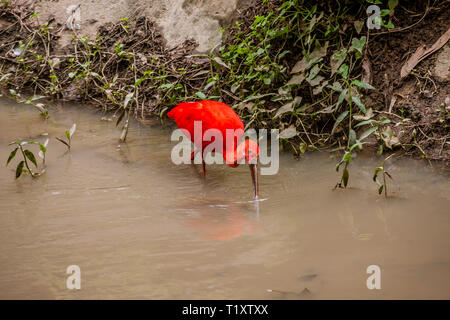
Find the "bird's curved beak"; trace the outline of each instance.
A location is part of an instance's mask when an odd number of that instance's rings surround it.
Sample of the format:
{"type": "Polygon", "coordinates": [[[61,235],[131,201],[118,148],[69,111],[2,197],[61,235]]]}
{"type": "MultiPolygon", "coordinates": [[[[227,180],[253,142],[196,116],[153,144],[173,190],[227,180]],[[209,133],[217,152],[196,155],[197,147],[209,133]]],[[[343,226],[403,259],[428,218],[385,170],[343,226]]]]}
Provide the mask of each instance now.
{"type": "Polygon", "coordinates": [[[249,164],[249,166],[251,173],[252,181],[254,189],[254,199],[257,200],[259,191],[258,188],[258,171],[257,164],[249,164]]]}

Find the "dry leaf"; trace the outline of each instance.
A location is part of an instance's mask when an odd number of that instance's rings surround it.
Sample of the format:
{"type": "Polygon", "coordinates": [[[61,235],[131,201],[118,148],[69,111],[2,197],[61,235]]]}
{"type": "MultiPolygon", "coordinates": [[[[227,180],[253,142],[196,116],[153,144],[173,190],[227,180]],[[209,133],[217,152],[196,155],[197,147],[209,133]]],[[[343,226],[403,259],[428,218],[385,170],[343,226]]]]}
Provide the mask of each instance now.
{"type": "Polygon", "coordinates": [[[392,147],[400,144],[398,137],[394,135],[392,130],[390,126],[388,126],[385,131],[388,135],[389,136],[382,135],[382,138],[385,143],[386,147],[392,149],[392,147]]]}
{"type": "Polygon", "coordinates": [[[371,64],[369,60],[366,55],[365,55],[362,62],[362,67],[363,71],[362,82],[366,83],[367,84],[372,85],[372,69],[371,64]]]}
{"type": "Polygon", "coordinates": [[[306,69],[307,64],[305,56],[304,58],[303,56],[302,60],[299,61],[295,64],[290,73],[292,74],[297,73],[299,73],[305,71],[306,69]]]}
{"type": "Polygon", "coordinates": [[[291,112],[294,110],[294,106],[299,104],[301,102],[302,98],[303,97],[297,96],[296,96],[293,101],[290,102],[284,105],[278,109],[274,117],[275,118],[287,112],[291,112]]]}
{"type": "Polygon", "coordinates": [[[328,41],[321,47],[316,47],[312,53],[310,55],[308,59],[305,56],[299,61],[295,64],[290,73],[292,74],[297,73],[303,72],[309,68],[314,64],[320,61],[327,54],[327,50],[329,42],[328,41]]]}
{"type": "Polygon", "coordinates": [[[316,87],[313,91],[313,95],[316,95],[321,93],[324,87],[328,84],[328,80],[327,80],[323,82],[322,82],[320,86],[316,87]]]}
{"type": "Polygon", "coordinates": [[[400,80],[407,76],[416,65],[427,57],[441,48],[450,38],[450,28],[427,50],[425,45],[420,46],[416,51],[406,62],[402,67],[400,75],[400,80]]]}
{"type": "Polygon", "coordinates": [[[284,139],[288,139],[293,137],[297,135],[297,133],[296,129],[294,125],[291,125],[289,128],[285,129],[279,134],[279,138],[284,139]]]}
{"type": "Polygon", "coordinates": [[[295,74],[287,83],[287,85],[299,85],[305,80],[305,76],[302,74],[295,74]]]}
{"type": "Polygon", "coordinates": [[[242,110],[246,108],[249,112],[251,112],[253,108],[254,104],[253,102],[244,102],[242,103],[238,106],[239,111],[240,110],[242,110]]]}

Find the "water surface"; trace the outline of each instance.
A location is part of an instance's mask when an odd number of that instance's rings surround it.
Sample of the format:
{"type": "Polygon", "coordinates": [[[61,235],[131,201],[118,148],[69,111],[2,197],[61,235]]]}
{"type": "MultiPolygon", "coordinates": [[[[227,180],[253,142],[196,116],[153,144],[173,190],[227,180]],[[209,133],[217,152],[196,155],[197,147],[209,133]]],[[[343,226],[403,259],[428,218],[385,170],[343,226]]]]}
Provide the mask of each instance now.
{"type": "Polygon", "coordinates": [[[424,163],[412,160],[393,160],[386,164],[395,181],[389,185],[390,199],[379,196],[371,179],[374,168],[380,164],[381,158],[357,158],[350,166],[350,188],[346,190],[331,190],[339,177],[334,168],[338,158],[327,153],[311,153],[296,161],[290,154],[282,154],[279,174],[272,176],[260,176],[261,201],[258,210],[251,200],[252,189],[249,171],[244,165],[235,169],[224,166],[208,166],[206,179],[201,178],[199,166],[171,164],[170,153],[175,143],[170,141],[171,128],[156,121],[147,123],[133,122],[126,143],[118,143],[120,132],[113,121],[101,120],[104,115],[92,108],[65,105],[51,109],[51,118],[44,122],[31,106],[17,104],[9,100],[0,101],[0,298],[67,299],[121,298],[129,299],[295,299],[450,298],[450,181],[447,176],[435,173],[424,163]],[[5,168],[6,158],[13,147],[6,146],[10,141],[22,139],[43,142],[48,136],[51,140],[48,148],[46,173],[35,179],[25,175],[15,181],[14,172],[17,159],[5,168]],[[77,264],[81,269],[81,290],[67,290],[66,285],[66,267],[77,264]],[[382,273],[381,290],[367,290],[368,265],[379,265],[382,273]],[[54,139],[62,136],[74,121],[77,125],[71,153],[65,153],[65,146],[54,139]]]}

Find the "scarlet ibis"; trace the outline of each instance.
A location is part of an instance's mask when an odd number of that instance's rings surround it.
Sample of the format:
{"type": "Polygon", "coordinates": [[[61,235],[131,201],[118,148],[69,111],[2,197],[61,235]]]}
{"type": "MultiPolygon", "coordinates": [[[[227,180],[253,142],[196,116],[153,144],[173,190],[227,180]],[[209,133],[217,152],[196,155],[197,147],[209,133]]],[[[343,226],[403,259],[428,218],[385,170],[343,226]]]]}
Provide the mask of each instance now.
{"type": "Polygon", "coordinates": [[[196,149],[191,155],[191,160],[193,160],[196,152],[201,151],[203,173],[206,174],[204,158],[204,149],[210,144],[214,142],[214,138],[209,141],[203,141],[204,132],[212,128],[218,130],[222,133],[223,141],[223,150],[214,150],[221,153],[227,165],[231,167],[237,167],[244,158],[249,165],[251,173],[255,199],[258,198],[257,160],[259,156],[259,145],[254,141],[248,139],[239,143],[243,135],[244,124],[240,118],[232,108],[225,104],[217,101],[204,100],[197,102],[188,102],[180,103],[168,112],[168,117],[172,118],[180,129],[185,129],[189,133],[189,137],[194,144],[196,149]],[[194,122],[201,121],[202,127],[202,140],[201,145],[195,145],[200,143],[194,138],[194,122]],[[233,135],[234,141],[226,142],[232,137],[226,133],[227,129],[235,130],[236,134],[233,135]]]}

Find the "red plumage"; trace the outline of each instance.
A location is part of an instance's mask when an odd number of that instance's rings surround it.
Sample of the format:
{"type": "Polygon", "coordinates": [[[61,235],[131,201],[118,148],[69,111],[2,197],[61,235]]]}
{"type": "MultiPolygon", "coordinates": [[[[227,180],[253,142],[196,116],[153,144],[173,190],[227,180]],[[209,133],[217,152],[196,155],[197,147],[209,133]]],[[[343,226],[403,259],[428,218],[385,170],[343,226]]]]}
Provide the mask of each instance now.
{"type": "MultiPolygon", "coordinates": [[[[223,103],[215,101],[203,100],[205,101],[180,103],[166,115],[176,121],[178,128],[187,130],[190,134],[191,141],[195,143],[194,138],[194,121],[202,121],[202,137],[207,129],[217,129],[222,133],[223,141],[223,149],[225,152],[227,146],[226,135],[226,130],[231,129],[236,130],[241,129],[243,134],[244,125],[244,124],[234,110],[227,105],[223,103]]],[[[241,139],[242,134],[238,134],[234,139],[234,150],[237,146],[237,142],[241,139]]],[[[202,145],[202,150],[212,142],[213,141],[204,141],[202,145]]],[[[200,148],[200,146],[195,147],[200,148]]]]}
{"type": "MultiPolygon", "coordinates": [[[[216,152],[221,152],[228,166],[233,167],[238,167],[243,158],[249,164],[254,190],[254,197],[258,200],[258,179],[257,162],[259,155],[259,147],[256,141],[248,139],[238,144],[244,133],[244,124],[234,110],[227,105],[223,103],[215,101],[203,100],[205,101],[180,103],[168,113],[168,117],[172,118],[177,124],[180,129],[186,130],[185,134],[189,133],[191,141],[195,144],[197,151],[201,150],[202,156],[202,172],[206,174],[204,155],[204,149],[210,144],[214,142],[215,136],[213,133],[210,141],[204,141],[205,132],[210,129],[215,129],[221,131],[223,142],[222,150],[213,150],[216,152]],[[195,122],[200,120],[202,127],[201,137],[195,137],[195,122]],[[234,130],[232,135],[226,133],[230,129],[234,130]],[[226,141],[232,137],[234,141],[226,141]]],[[[194,159],[194,151],[191,155],[191,159],[194,159]]],[[[214,144],[214,149],[220,147],[214,144]]]]}

